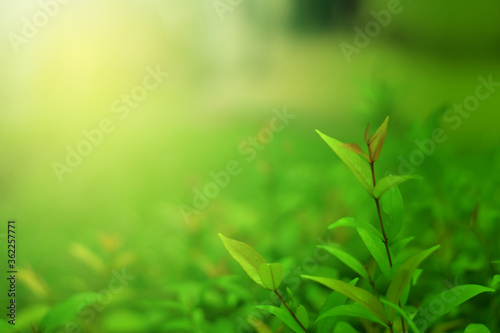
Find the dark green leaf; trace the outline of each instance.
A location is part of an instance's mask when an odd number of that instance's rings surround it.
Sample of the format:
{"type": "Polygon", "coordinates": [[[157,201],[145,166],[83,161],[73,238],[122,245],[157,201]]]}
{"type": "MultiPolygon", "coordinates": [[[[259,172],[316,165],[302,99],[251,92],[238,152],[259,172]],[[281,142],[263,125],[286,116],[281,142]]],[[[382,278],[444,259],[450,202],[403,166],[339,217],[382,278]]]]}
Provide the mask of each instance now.
{"type": "MultiPolygon", "coordinates": [[[[340,293],[336,291],[332,291],[323,305],[320,310],[319,314],[320,316],[329,310],[337,306],[345,304],[347,297],[340,293]]],[[[321,321],[317,320],[317,329],[318,333],[330,333],[334,327],[337,321],[338,317],[328,317],[321,321]]],[[[348,283],[354,286],[360,278],[355,278],[348,283]]]]}
{"type": "Polygon", "coordinates": [[[402,197],[399,190],[397,186],[395,186],[379,199],[383,224],[388,239],[392,239],[398,235],[402,228],[404,219],[404,209],[402,197]]]}
{"type": "Polygon", "coordinates": [[[397,175],[390,175],[379,180],[376,185],[373,191],[373,195],[375,198],[379,198],[388,190],[392,187],[411,179],[420,179],[420,177],[419,176],[411,175],[405,175],[401,176],[397,175]]]}
{"type": "Polygon", "coordinates": [[[303,333],[304,331],[297,322],[287,310],[278,307],[265,305],[256,305],[258,306],[254,306],[254,308],[260,309],[268,312],[274,315],[278,318],[293,330],[294,332],[299,333],[303,333]]]}
{"type": "Polygon", "coordinates": [[[375,227],[368,223],[360,220],[355,219],[352,217],[344,217],[329,225],[328,229],[333,229],[337,227],[341,227],[341,226],[354,228],[358,229],[359,228],[363,229],[369,232],[370,233],[374,234],[381,239],[383,239],[383,237],[380,231],[378,231],[375,227]]]}
{"type": "Polygon", "coordinates": [[[337,325],[335,329],[334,333],[358,333],[349,323],[342,321],[340,321],[337,325]]]}
{"type": "Polygon", "coordinates": [[[420,333],[419,329],[418,329],[414,323],[410,318],[406,312],[397,305],[393,303],[383,299],[381,299],[381,302],[389,306],[396,311],[405,319],[406,323],[408,323],[410,327],[414,333],[420,333]]]}
{"type": "Polygon", "coordinates": [[[485,325],[481,324],[469,324],[466,328],[464,332],[465,333],[490,333],[490,331],[485,325]]]}
{"type": "Polygon", "coordinates": [[[381,239],[377,237],[363,229],[357,229],[359,234],[366,246],[369,251],[377,262],[380,269],[386,278],[390,279],[391,274],[391,270],[388,257],[387,252],[385,245],[381,239]]]}
{"type": "Polygon", "coordinates": [[[359,318],[363,318],[371,321],[376,322],[386,327],[389,327],[373,314],[364,307],[357,303],[352,304],[338,306],[327,311],[319,317],[318,317],[317,321],[319,321],[332,316],[350,316],[359,318]]]}

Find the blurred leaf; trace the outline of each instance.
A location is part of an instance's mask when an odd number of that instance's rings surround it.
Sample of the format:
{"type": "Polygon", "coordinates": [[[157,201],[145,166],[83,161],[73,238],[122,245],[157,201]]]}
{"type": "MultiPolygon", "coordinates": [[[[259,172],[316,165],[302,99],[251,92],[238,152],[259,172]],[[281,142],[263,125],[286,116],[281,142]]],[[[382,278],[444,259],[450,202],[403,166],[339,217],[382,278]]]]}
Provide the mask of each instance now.
{"type": "Polygon", "coordinates": [[[383,299],[381,299],[381,302],[389,306],[401,315],[408,324],[414,333],[420,333],[419,329],[418,329],[414,323],[410,318],[406,312],[397,305],[393,303],[383,299]]]}
{"type": "Polygon", "coordinates": [[[284,269],[283,265],[278,263],[265,263],[260,266],[258,272],[264,285],[265,285],[267,289],[272,290],[276,290],[280,285],[283,277],[284,269]]]}
{"type": "Polygon", "coordinates": [[[333,229],[337,227],[341,227],[341,226],[354,228],[358,229],[359,228],[363,229],[370,233],[374,234],[380,238],[380,239],[384,239],[380,231],[378,231],[375,227],[368,223],[360,220],[358,220],[352,217],[344,217],[329,225],[328,229],[333,229]]]}
{"type": "Polygon", "coordinates": [[[348,253],[341,250],[337,248],[330,246],[318,246],[326,250],[335,256],[345,264],[357,273],[362,277],[368,279],[368,274],[364,266],[354,257],[348,253]]]}
{"type": "Polygon", "coordinates": [[[95,272],[100,273],[104,272],[106,270],[106,266],[101,258],[85,245],[80,243],[73,243],[69,248],[69,252],[76,258],[80,260],[95,271],[95,272]]]}
{"type": "Polygon", "coordinates": [[[45,316],[40,323],[40,330],[45,333],[50,333],[62,325],[73,319],[81,310],[97,301],[100,297],[98,293],[88,292],[84,293],[81,293],[71,297],[53,307],[45,316]]]}
{"type": "Polygon", "coordinates": [[[334,333],[358,333],[350,324],[344,321],[340,321],[337,325],[335,329],[334,333]]]}
{"type": "Polygon", "coordinates": [[[413,318],[413,322],[422,329],[425,329],[438,319],[440,318],[450,311],[464,302],[477,295],[484,292],[493,292],[496,290],[478,285],[474,285],[463,285],[452,288],[432,297],[425,302],[413,318]],[[442,309],[439,313],[435,313],[431,318],[427,315],[428,310],[431,309],[431,305],[437,302],[440,304],[442,309]]]}
{"type": "MultiPolygon", "coordinates": [[[[426,259],[431,253],[437,250],[440,246],[438,245],[423,251],[411,257],[404,262],[395,274],[389,287],[387,293],[387,300],[397,305],[405,289],[409,283],[415,271],[422,261],[426,259]]],[[[393,320],[394,311],[390,311],[390,319],[393,320]]]]}
{"type": "Polygon", "coordinates": [[[355,304],[340,305],[325,312],[325,313],[318,317],[317,321],[319,321],[332,316],[350,316],[359,318],[363,318],[371,321],[376,322],[388,328],[388,326],[378,318],[374,314],[358,303],[353,303],[355,304]]]}
{"type": "Polygon", "coordinates": [[[490,333],[489,329],[484,325],[482,324],[469,324],[466,328],[464,332],[465,333],[490,333]]]}
{"type": "Polygon", "coordinates": [[[414,175],[390,175],[388,176],[383,178],[378,181],[373,191],[373,195],[375,198],[379,198],[388,190],[394,186],[396,186],[408,180],[413,179],[421,179],[421,177],[414,175]]]}
{"type": "Polygon", "coordinates": [[[403,202],[400,191],[397,186],[393,186],[386,195],[382,196],[379,200],[381,211],[382,219],[384,226],[385,231],[388,239],[392,239],[398,235],[402,228],[404,220],[404,207],[403,202]]]}
{"type": "Polygon", "coordinates": [[[370,137],[371,137],[369,133],[370,124],[368,122],[366,129],[365,128],[364,139],[364,140],[367,145],[370,141],[370,137]]]}
{"type": "MultiPolygon", "coordinates": [[[[332,291],[323,305],[320,310],[319,315],[320,316],[325,313],[329,310],[337,306],[345,304],[347,297],[340,293],[336,291],[332,291]]],[[[330,333],[335,325],[338,319],[337,317],[328,317],[322,320],[316,320],[317,324],[317,329],[318,333],[330,333]]],[[[355,278],[348,283],[354,286],[360,278],[355,278]]]]}
{"type": "Polygon", "coordinates": [[[230,254],[242,267],[251,279],[255,281],[258,284],[267,289],[266,285],[263,283],[258,270],[259,270],[260,266],[268,262],[264,258],[251,247],[245,243],[238,241],[230,239],[219,233],[219,236],[227,250],[230,254]]]}
{"type": "Polygon", "coordinates": [[[256,305],[258,306],[254,306],[254,308],[263,310],[268,312],[274,315],[282,321],[294,331],[294,332],[299,333],[303,333],[304,331],[301,327],[297,322],[287,310],[279,307],[264,305],[256,305]]]}
{"type": "Polygon", "coordinates": [[[349,284],[342,281],[324,277],[319,277],[302,275],[302,277],[322,284],[333,290],[337,291],[342,294],[363,306],[365,308],[372,313],[379,319],[383,322],[387,322],[388,318],[386,313],[381,303],[377,299],[374,295],[363,289],[349,284]]]}
{"type": "Polygon", "coordinates": [[[379,158],[381,151],[383,147],[387,131],[387,128],[389,117],[387,116],[384,121],[376,131],[370,138],[368,142],[370,158],[372,162],[376,162],[379,158]]]}
{"type": "Polygon", "coordinates": [[[494,276],[491,283],[491,287],[494,288],[500,281],[500,275],[498,274],[494,275],[494,276]]]}
{"type": "Polygon", "coordinates": [[[416,237],[411,236],[400,240],[391,245],[390,246],[392,252],[397,256],[404,247],[411,241],[416,237]]]}
{"type": "Polygon", "coordinates": [[[1,331],[6,333],[13,332],[20,332],[14,325],[10,324],[2,319],[0,319],[0,329],[1,331]]]}
{"type": "Polygon", "coordinates": [[[248,321],[253,328],[259,333],[274,333],[271,329],[270,327],[260,320],[254,317],[250,316],[248,316],[248,321]]]}
{"type": "Polygon", "coordinates": [[[303,305],[299,305],[295,313],[295,315],[297,318],[306,329],[309,325],[309,320],[306,308],[303,305]]]}
{"type": "Polygon", "coordinates": [[[380,269],[386,278],[390,280],[391,273],[391,269],[385,245],[381,239],[377,237],[363,229],[357,229],[358,233],[362,239],[367,248],[377,262],[380,269]]]}
{"type": "Polygon", "coordinates": [[[373,183],[370,169],[369,165],[365,162],[355,153],[346,148],[343,143],[324,134],[317,130],[317,132],[346,165],[347,165],[369,195],[373,196],[373,183]]]}

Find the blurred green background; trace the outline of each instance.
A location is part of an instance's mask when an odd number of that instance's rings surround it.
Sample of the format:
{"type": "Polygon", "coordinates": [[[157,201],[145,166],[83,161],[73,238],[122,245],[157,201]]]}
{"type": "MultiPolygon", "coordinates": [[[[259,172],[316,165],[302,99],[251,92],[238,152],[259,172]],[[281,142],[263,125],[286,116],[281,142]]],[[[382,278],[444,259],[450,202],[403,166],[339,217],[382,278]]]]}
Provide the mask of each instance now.
{"type": "MultiPolygon", "coordinates": [[[[498,268],[488,262],[498,258],[500,142],[499,122],[500,87],[496,87],[469,116],[447,121],[446,112],[476,93],[481,77],[500,82],[500,3],[496,1],[402,1],[389,23],[347,59],[340,46],[343,42],[356,46],[357,26],[361,31],[394,1],[370,0],[261,0],[223,1],[199,0],[21,1],[0,1],[1,68],[0,93],[0,232],[2,271],[7,260],[5,246],[8,218],[17,220],[18,311],[16,327],[28,332],[52,306],[77,293],[106,291],[117,271],[133,276],[105,305],[94,308],[96,316],[75,318],[85,332],[241,332],[247,329],[244,321],[253,304],[269,297],[248,279],[222,246],[217,233],[250,243],[270,261],[279,261],[296,274],[313,273],[302,266],[321,239],[342,244],[365,259],[369,254],[350,230],[327,231],[327,226],[342,216],[358,216],[374,222],[374,207],[354,178],[313,130],[317,129],[342,141],[361,143],[367,122],[374,128],[390,115],[388,136],[377,173],[393,172],[420,147],[414,140],[427,141],[437,127],[444,129],[447,139],[428,154],[411,170],[425,179],[400,186],[408,213],[403,236],[415,235],[414,248],[442,244],[441,251],[426,265],[420,288],[426,292],[412,294],[413,305],[421,304],[419,296],[444,289],[446,282],[487,284],[498,268]],[[182,212],[195,198],[231,160],[242,170],[187,222],[182,212]],[[84,132],[97,129],[105,118],[115,127],[100,139],[72,170],[59,175],[54,163],[67,164],[68,147],[75,150],[87,140],[84,132]],[[149,67],[169,74],[124,116],[113,104],[142,85],[149,67]],[[270,139],[262,139],[277,111],[295,116],[270,139]],[[255,158],[240,152],[256,136],[255,158]]],[[[498,311],[498,301],[484,296],[448,316],[449,320],[460,316],[498,328],[491,311],[498,311]]],[[[300,282],[295,291],[310,310],[318,310],[328,293],[320,287],[300,282]]],[[[348,278],[351,273],[331,257],[314,267],[314,273],[348,278]]],[[[7,281],[0,280],[0,299],[6,303],[7,281]]],[[[266,319],[275,329],[279,323],[266,319]]]]}

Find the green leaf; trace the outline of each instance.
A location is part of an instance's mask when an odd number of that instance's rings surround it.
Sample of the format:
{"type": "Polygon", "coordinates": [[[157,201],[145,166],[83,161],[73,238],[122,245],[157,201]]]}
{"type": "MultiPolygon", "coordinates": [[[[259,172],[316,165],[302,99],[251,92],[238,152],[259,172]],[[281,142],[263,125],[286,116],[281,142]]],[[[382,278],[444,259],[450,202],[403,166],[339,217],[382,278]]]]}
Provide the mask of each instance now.
{"type": "Polygon", "coordinates": [[[295,315],[297,318],[306,329],[309,325],[309,320],[308,316],[307,311],[303,305],[299,305],[295,313],[295,315]]]}
{"type": "Polygon", "coordinates": [[[400,240],[389,246],[393,254],[397,256],[400,252],[408,243],[414,239],[414,237],[412,236],[400,240]]]}
{"type": "Polygon", "coordinates": [[[397,186],[392,187],[386,195],[382,196],[379,200],[381,211],[382,219],[384,226],[385,231],[388,239],[392,239],[398,235],[402,228],[404,219],[404,209],[402,197],[400,192],[397,186]]]}
{"type": "Polygon", "coordinates": [[[9,333],[10,332],[20,332],[14,325],[10,324],[2,319],[0,319],[0,328],[1,332],[9,333]]]}
{"type": "Polygon", "coordinates": [[[358,333],[350,324],[344,321],[340,321],[337,325],[335,329],[334,333],[358,333]]]}
{"type": "Polygon", "coordinates": [[[404,176],[396,175],[390,175],[388,176],[383,178],[378,181],[373,191],[373,195],[375,198],[379,198],[388,190],[394,186],[398,185],[408,180],[413,179],[421,179],[421,177],[414,175],[402,175],[404,176]]]}
{"type": "Polygon", "coordinates": [[[379,231],[372,225],[366,222],[359,220],[355,219],[352,217],[344,217],[329,225],[328,229],[332,229],[343,226],[344,227],[349,227],[358,229],[359,228],[363,229],[377,236],[381,239],[383,239],[383,236],[380,231],[379,231]]]}
{"type": "MultiPolygon", "coordinates": [[[[424,260],[432,253],[437,250],[440,246],[438,245],[423,251],[411,257],[404,262],[395,274],[389,287],[387,293],[387,300],[397,305],[403,293],[405,289],[410,282],[413,275],[415,271],[423,260],[424,260]]],[[[394,313],[394,310],[392,310],[389,317],[392,321],[394,313]]]]}
{"type": "Polygon", "coordinates": [[[381,302],[389,306],[400,314],[408,324],[413,331],[415,333],[420,333],[419,329],[418,329],[414,323],[410,318],[406,312],[397,305],[393,303],[383,299],[381,299],[381,302]]]}
{"type": "Polygon", "coordinates": [[[256,305],[258,306],[254,306],[254,308],[263,310],[268,312],[274,315],[278,318],[293,330],[294,332],[299,333],[303,333],[304,331],[301,327],[288,311],[282,308],[266,305],[256,305]]]}
{"type": "Polygon", "coordinates": [[[490,331],[485,325],[481,324],[469,324],[466,328],[464,332],[465,333],[490,333],[490,331]]]}
{"type": "Polygon", "coordinates": [[[350,169],[366,191],[373,197],[373,183],[372,179],[371,172],[369,165],[360,158],[360,156],[345,147],[343,143],[320,132],[321,131],[316,130],[321,137],[350,169]]]}
{"type": "Polygon", "coordinates": [[[454,308],[473,297],[484,292],[493,292],[496,290],[478,285],[474,285],[465,285],[454,287],[428,299],[422,306],[413,318],[413,322],[423,331],[428,328],[431,324],[454,308]],[[438,303],[440,310],[437,314],[436,311],[431,310],[436,307],[438,303]],[[431,316],[427,315],[430,312],[434,314],[431,316]]]}
{"type": "Polygon", "coordinates": [[[227,250],[230,254],[241,266],[252,280],[253,280],[258,284],[267,289],[266,285],[263,283],[259,273],[259,268],[267,262],[264,258],[251,247],[245,243],[238,241],[230,239],[219,233],[219,235],[223,243],[227,250]]]}
{"type": "Polygon", "coordinates": [[[387,131],[387,128],[389,117],[387,116],[383,123],[380,126],[376,131],[370,138],[368,143],[369,149],[369,154],[372,161],[374,162],[378,160],[384,143],[387,131]]]}
{"type": "Polygon", "coordinates": [[[99,293],[88,292],[75,295],[56,305],[44,316],[40,323],[40,330],[45,333],[49,333],[54,332],[57,328],[73,319],[81,310],[97,301],[100,297],[99,293]]]}
{"type": "MultiPolygon", "coordinates": [[[[341,294],[336,291],[332,291],[323,305],[320,310],[319,314],[320,316],[329,310],[335,307],[340,305],[344,305],[347,299],[347,297],[341,294]]],[[[317,329],[318,333],[330,333],[334,327],[337,321],[338,317],[330,317],[320,321],[317,319],[317,329]]],[[[354,286],[360,278],[355,278],[348,283],[354,286]]]]}
{"type": "Polygon", "coordinates": [[[499,282],[500,284],[500,275],[497,274],[495,275],[494,276],[491,283],[491,287],[494,288],[495,288],[495,287],[499,282]]]}
{"type": "Polygon", "coordinates": [[[376,237],[372,234],[363,229],[358,229],[358,233],[362,239],[364,243],[373,257],[377,262],[380,269],[386,278],[390,279],[391,274],[391,270],[388,257],[387,252],[385,245],[381,239],[376,237]]]}
{"type": "Polygon", "coordinates": [[[353,303],[355,304],[341,305],[331,309],[318,317],[317,321],[319,321],[329,317],[336,316],[350,316],[359,318],[363,318],[371,321],[376,322],[388,328],[388,326],[373,314],[364,307],[357,303],[353,303]]]}
{"type": "Polygon", "coordinates": [[[259,333],[273,333],[273,332],[270,327],[260,320],[254,317],[250,316],[248,316],[248,321],[253,328],[259,333]]]}
{"type": "Polygon", "coordinates": [[[364,266],[354,257],[348,253],[341,250],[337,248],[330,246],[317,246],[324,249],[329,252],[335,256],[341,261],[357,273],[362,277],[368,279],[368,274],[364,266]]]}
{"type": "Polygon", "coordinates": [[[388,322],[388,318],[386,313],[381,303],[377,299],[374,295],[363,289],[349,284],[342,281],[324,277],[318,277],[302,275],[302,277],[322,284],[333,290],[334,290],[340,293],[358,303],[372,313],[379,319],[383,322],[388,322]]]}
{"type": "Polygon", "coordinates": [[[272,290],[276,290],[280,285],[283,277],[284,269],[283,265],[278,263],[265,263],[260,266],[258,272],[264,285],[266,286],[266,289],[272,290]]]}

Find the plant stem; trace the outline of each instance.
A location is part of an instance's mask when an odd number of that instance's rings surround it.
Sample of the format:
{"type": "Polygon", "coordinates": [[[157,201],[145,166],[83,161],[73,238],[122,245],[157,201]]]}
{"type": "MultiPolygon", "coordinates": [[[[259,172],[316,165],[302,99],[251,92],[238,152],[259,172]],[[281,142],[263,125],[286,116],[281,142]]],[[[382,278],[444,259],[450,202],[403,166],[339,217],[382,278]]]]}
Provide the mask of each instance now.
{"type": "Polygon", "coordinates": [[[289,312],[295,320],[301,327],[306,333],[308,333],[307,329],[303,326],[303,325],[298,319],[288,306],[279,293],[277,289],[274,290],[275,293],[279,298],[289,312]]]}
{"type": "MultiPolygon", "coordinates": [[[[392,259],[390,253],[388,242],[388,238],[387,238],[383,224],[380,207],[379,198],[374,198],[376,204],[379,220],[382,233],[384,240],[383,238],[383,242],[385,245],[387,254],[390,266],[392,269],[392,259]]],[[[374,164],[373,160],[370,164],[372,176],[373,183],[373,187],[377,186],[376,185],[375,173],[374,168],[374,164]]]]}

